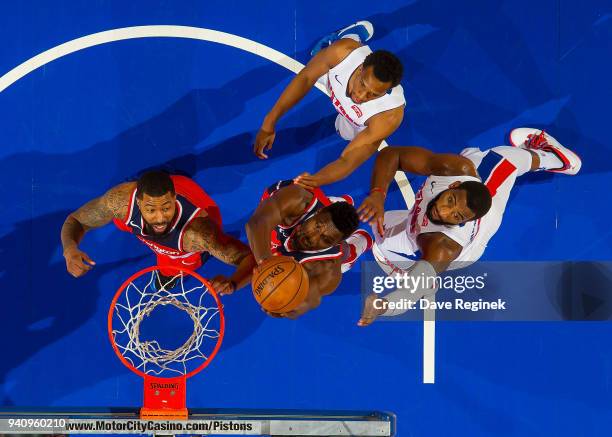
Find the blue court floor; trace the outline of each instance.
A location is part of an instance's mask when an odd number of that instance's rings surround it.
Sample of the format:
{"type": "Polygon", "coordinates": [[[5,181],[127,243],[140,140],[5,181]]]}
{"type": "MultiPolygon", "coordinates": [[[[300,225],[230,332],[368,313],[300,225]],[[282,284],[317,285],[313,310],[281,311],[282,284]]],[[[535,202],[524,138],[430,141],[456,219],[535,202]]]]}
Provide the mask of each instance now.
{"type": "MultiPolygon", "coordinates": [[[[363,18],[376,26],[371,47],[394,51],[404,63],[407,106],[403,125],[387,142],[396,145],[420,145],[436,151],[458,152],[467,145],[485,148],[505,143],[510,128],[524,125],[545,128],[581,155],[584,167],[576,178],[541,173],[524,177],[513,192],[501,229],[488,246],[484,259],[517,261],[612,260],[610,184],[612,165],[609,104],[612,99],[612,6],[609,1],[510,0],[349,2],[261,1],[47,1],[6,2],[0,22],[0,187],[3,208],[0,223],[1,338],[0,401],[4,407],[103,407],[140,405],[142,382],[119,362],[108,342],[105,322],[109,303],[118,285],[132,273],[153,263],[153,255],[136,239],[109,226],[87,235],[81,247],[98,263],[94,270],[78,281],[66,273],[59,237],[64,218],[80,205],[147,168],[160,167],[192,176],[220,205],[226,231],[245,239],[244,227],[265,187],[274,181],[317,169],[337,156],[346,143],[333,130],[334,111],[325,95],[315,89],[281,121],[269,161],[259,161],[252,153],[252,140],[263,118],[294,73],[265,56],[227,45],[228,36],[214,42],[171,36],[152,36],[97,44],[56,59],[17,79],[5,74],[49,49],[94,33],[133,26],[172,25],[217,30],[269,47],[305,64],[312,44],[323,34],[363,18]]],[[[260,311],[248,289],[224,299],[227,329],[225,342],[213,364],[189,382],[188,406],[200,407],[388,410],[398,414],[399,436],[466,435],[607,435],[612,427],[612,324],[605,322],[474,323],[444,322],[437,325],[436,384],[422,385],[422,322],[378,323],[364,330],[356,327],[361,304],[359,268],[346,275],[339,289],[316,310],[297,321],[270,319],[260,311]]],[[[360,203],[369,187],[372,159],[347,179],[325,189],[329,195],[349,193],[360,203]]],[[[199,273],[211,277],[228,269],[211,261],[199,273]]],[[[397,188],[388,201],[389,209],[403,207],[397,188]]],[[[409,177],[415,190],[421,180],[409,177]]]]}

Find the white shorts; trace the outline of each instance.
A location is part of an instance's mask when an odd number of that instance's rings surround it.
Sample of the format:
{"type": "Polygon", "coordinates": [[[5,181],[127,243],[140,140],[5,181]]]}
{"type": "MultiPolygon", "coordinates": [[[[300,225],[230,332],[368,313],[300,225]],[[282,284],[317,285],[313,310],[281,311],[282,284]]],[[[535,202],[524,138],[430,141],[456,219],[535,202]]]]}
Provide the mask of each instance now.
{"type": "Polygon", "coordinates": [[[335,127],[338,134],[344,139],[348,141],[352,141],[356,137],[358,133],[365,129],[367,127],[363,126],[359,127],[350,122],[344,117],[340,114],[338,114],[335,121],[335,127]]]}
{"type": "MultiPolygon", "coordinates": [[[[340,114],[338,114],[335,121],[335,128],[337,133],[344,139],[348,141],[352,141],[358,133],[365,129],[366,126],[359,127],[350,122],[344,117],[340,114]]],[[[327,74],[325,74],[316,81],[321,85],[327,89],[327,74]]]]}

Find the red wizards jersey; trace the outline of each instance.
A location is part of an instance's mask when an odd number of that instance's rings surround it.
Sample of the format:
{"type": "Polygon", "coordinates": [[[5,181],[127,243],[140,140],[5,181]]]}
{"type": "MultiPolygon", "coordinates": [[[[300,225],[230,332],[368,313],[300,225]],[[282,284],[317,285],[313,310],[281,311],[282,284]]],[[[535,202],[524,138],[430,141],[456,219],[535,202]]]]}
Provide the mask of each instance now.
{"type": "MultiPolygon", "coordinates": [[[[314,196],[305,209],[301,216],[288,226],[279,225],[271,232],[271,250],[274,256],[288,256],[293,258],[300,263],[340,258],[344,255],[339,244],[326,249],[315,251],[301,251],[294,248],[292,238],[297,226],[312,217],[317,211],[337,201],[346,201],[353,205],[353,199],[348,195],[340,197],[332,197],[328,198],[321,189],[317,188],[311,191],[314,196]]],[[[265,190],[260,201],[262,201],[274,195],[274,193],[282,188],[293,184],[293,180],[284,180],[272,185],[265,190]]]]}
{"type": "Polygon", "coordinates": [[[171,178],[175,187],[176,197],[176,212],[167,232],[161,235],[147,234],[143,217],[136,203],[136,187],[131,194],[127,214],[123,220],[114,219],[114,223],[119,229],[131,233],[160,256],[175,259],[187,258],[195,254],[183,250],[183,237],[185,230],[192,221],[199,215],[201,211],[205,210],[209,217],[221,227],[221,218],[219,208],[203,189],[192,180],[184,176],[172,175],[171,178]]]}

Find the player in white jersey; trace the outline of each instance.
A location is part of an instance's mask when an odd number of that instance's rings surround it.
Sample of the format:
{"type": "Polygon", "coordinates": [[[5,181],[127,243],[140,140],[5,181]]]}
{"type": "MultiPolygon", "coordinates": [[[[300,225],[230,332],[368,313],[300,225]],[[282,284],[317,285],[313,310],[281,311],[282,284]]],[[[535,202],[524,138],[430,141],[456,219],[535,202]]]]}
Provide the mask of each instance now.
{"type": "Polygon", "coordinates": [[[403,118],[405,101],[400,81],[403,73],[402,65],[398,58],[389,52],[381,50],[373,52],[363,43],[371,38],[374,30],[370,22],[362,21],[329,35],[317,44],[316,54],[288,85],[265,118],[255,139],[254,152],[261,159],[269,158],[264,151],[270,150],[275,139],[275,127],[281,116],[298,103],[319,80],[327,88],[334,107],[338,112],[336,120],[336,129],[343,138],[350,141],[339,158],[312,175],[304,172],[296,178],[296,183],[310,189],[335,182],[346,177],[376,152],[381,142],[398,128],[403,118]],[[327,42],[331,43],[328,47],[317,50],[327,42]]]}
{"type": "MultiPolygon", "coordinates": [[[[434,277],[442,271],[463,267],[478,260],[482,255],[489,241],[499,228],[510,193],[518,177],[528,172],[541,170],[572,175],[577,174],[581,166],[580,158],[547,133],[533,128],[518,128],[510,133],[510,143],[515,147],[501,146],[482,151],[477,148],[465,148],[460,155],[439,154],[417,147],[388,147],[378,155],[373,175],[371,192],[359,209],[362,220],[370,222],[375,230],[373,253],[377,262],[388,275],[405,274],[411,276],[434,277]],[[411,210],[384,212],[384,201],[388,187],[397,169],[429,176],[417,193],[415,203],[411,210]]],[[[383,297],[373,294],[367,298],[359,324],[366,327],[380,315],[391,316],[401,314],[407,310],[400,303],[406,299],[416,300],[436,292],[436,280],[421,281],[417,288],[397,290],[383,297]]]]}

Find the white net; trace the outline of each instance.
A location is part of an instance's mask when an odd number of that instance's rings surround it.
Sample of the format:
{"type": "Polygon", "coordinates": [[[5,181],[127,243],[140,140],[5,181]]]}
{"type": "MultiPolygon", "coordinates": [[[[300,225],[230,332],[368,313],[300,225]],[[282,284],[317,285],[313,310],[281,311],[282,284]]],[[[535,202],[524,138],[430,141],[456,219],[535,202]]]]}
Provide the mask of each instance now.
{"type": "Polygon", "coordinates": [[[220,310],[216,301],[204,283],[188,274],[178,273],[173,277],[160,280],[156,269],[133,280],[127,286],[115,304],[112,319],[112,333],[116,346],[125,359],[137,369],[149,375],[167,377],[185,375],[198,367],[207,360],[220,337],[220,310]],[[168,305],[186,313],[193,324],[193,333],[176,349],[165,348],[155,339],[142,339],[141,327],[143,323],[155,310],[168,305]]]}

